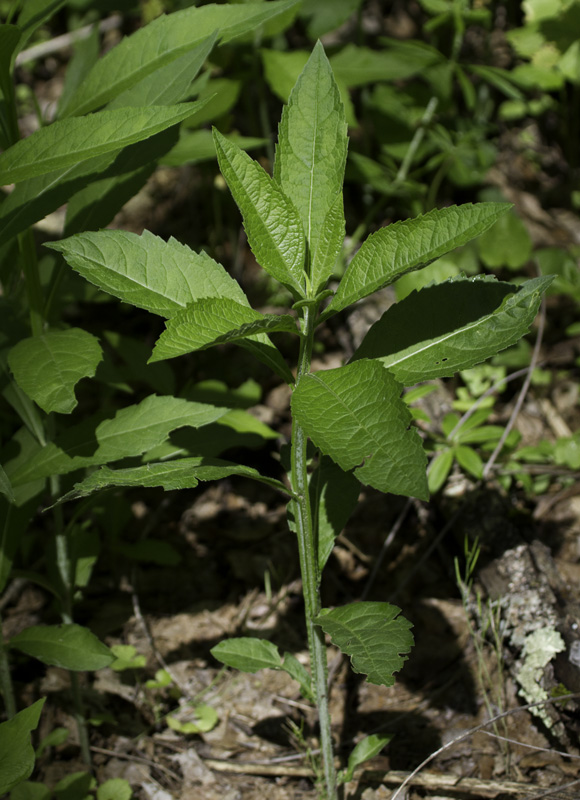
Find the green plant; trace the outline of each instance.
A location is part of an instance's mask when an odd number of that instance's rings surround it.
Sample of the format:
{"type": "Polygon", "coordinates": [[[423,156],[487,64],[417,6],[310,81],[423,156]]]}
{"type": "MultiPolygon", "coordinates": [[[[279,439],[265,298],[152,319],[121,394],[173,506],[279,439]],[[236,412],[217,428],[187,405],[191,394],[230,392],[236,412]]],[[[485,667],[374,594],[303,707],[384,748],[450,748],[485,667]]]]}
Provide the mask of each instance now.
{"type": "MultiPolygon", "coordinates": [[[[286,670],[297,682],[304,696],[317,702],[326,797],[337,797],[328,701],[325,634],[352,660],[353,668],[374,683],[391,686],[413,642],[409,623],[389,603],[361,602],[330,610],[321,608],[320,579],[336,537],[356,505],[360,482],[382,491],[428,499],[425,453],[401,394],[403,387],[468,368],[515,342],[529,328],[550,278],[534,279],[517,288],[489,277],[457,278],[415,292],[391,308],[372,327],[348,365],[312,373],[311,356],[317,326],[356,301],[395,281],[402,274],[422,267],[488,229],[507,210],[505,204],[487,203],[446,208],[378,230],[361,245],[335,292],[326,287],[344,239],[342,189],[347,147],[344,110],[329,62],[318,43],[299,78],[281,118],[273,177],[218,131],[213,132],[221,171],[242,213],[249,243],[260,265],[291,293],[294,313],[265,316],[252,308],[240,287],[217,262],[172,240],[166,243],[146,232],[141,237],[119,231],[83,232],[51,245],[75,270],[104,291],[165,318],[166,324],[150,358],[152,363],[234,341],[251,352],[292,387],[292,427],[289,484],[237,463],[196,455],[120,468],[100,467],[61,498],[71,500],[111,486],[161,486],[167,489],[194,487],[200,482],[236,474],[266,483],[289,498],[289,525],[296,532],[302,576],[311,673],[288,652],[283,657],[272,642],[253,638],[228,639],[212,649],[215,657],[227,665],[251,672],[264,668],[286,670]],[[269,337],[273,332],[296,335],[300,348],[295,376],[269,337]]],[[[102,436],[102,463],[139,452],[118,447],[136,434],[119,418],[114,451],[102,436]]],[[[159,412],[152,403],[139,418],[140,453],[143,438],[159,439],[159,412]]],[[[375,737],[358,744],[350,760],[350,768],[379,751],[381,744],[375,737]]],[[[197,414],[217,415],[209,405],[197,414]]]]}
{"type": "MultiPolygon", "coordinates": [[[[160,161],[178,144],[180,122],[189,121],[210,103],[210,97],[202,97],[195,78],[214,47],[250,33],[291,9],[295,1],[190,8],[153,20],[99,59],[98,30],[76,52],[69,65],[55,120],[46,119],[34,97],[38,128],[28,138],[20,139],[15,61],[29,40],[65,4],[65,0],[14,0],[1,8],[8,15],[0,30],[0,185],[13,189],[0,194],[0,384],[3,405],[2,456],[0,470],[0,592],[5,590],[18,552],[34,546],[35,533],[28,528],[47,485],[53,503],[66,488],[66,473],[81,466],[69,446],[83,441],[81,463],[104,463],[97,451],[87,457],[91,433],[104,419],[84,420],[68,440],[66,418],[78,406],[74,388],[80,379],[94,377],[98,368],[108,387],[122,385],[125,379],[110,362],[117,356],[138,364],[140,343],[125,337],[105,343],[116,353],[107,366],[101,344],[94,334],[66,322],[66,305],[83,297],[58,254],[38,259],[32,225],[67,202],[66,234],[107,226],[119,209],[143,186],[160,161]],[[18,475],[26,459],[36,453],[35,477],[18,475]]],[[[77,671],[98,669],[111,663],[115,656],[87,629],[74,623],[74,600],[88,583],[100,549],[98,534],[72,519],[67,523],[57,506],[48,525],[51,541],[41,566],[22,573],[54,594],[63,625],[29,627],[5,643],[0,633],[0,685],[8,719],[18,717],[9,664],[9,648],[72,671],[71,679],[83,758],[91,763],[77,671]]],[[[145,448],[160,444],[175,423],[199,426],[227,415],[228,410],[154,395],[121,411],[125,434],[139,416],[155,413],[166,433],[144,442],[145,448]]],[[[105,454],[105,461],[142,451],[135,428],[132,447],[121,443],[105,421],[105,436],[116,451],[105,454]]],[[[172,381],[165,371],[147,372],[143,359],[141,378],[158,390],[172,381]]],[[[191,151],[173,155],[173,161],[188,160],[191,151]]],[[[109,395],[104,391],[102,407],[110,411],[109,395]]],[[[143,557],[143,548],[131,551],[130,558],[143,557]]],[[[5,757],[22,758],[14,748],[5,757]]]]}

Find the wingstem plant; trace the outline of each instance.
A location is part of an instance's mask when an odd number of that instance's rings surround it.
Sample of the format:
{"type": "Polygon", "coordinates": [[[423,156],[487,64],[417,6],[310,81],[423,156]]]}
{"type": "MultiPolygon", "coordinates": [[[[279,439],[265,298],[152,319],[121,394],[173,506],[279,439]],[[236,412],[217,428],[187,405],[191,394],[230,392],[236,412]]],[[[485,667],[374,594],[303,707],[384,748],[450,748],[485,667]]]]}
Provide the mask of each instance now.
{"type": "Polygon", "coordinates": [[[402,394],[403,387],[471,367],[518,340],[530,327],[549,278],[532,279],[518,288],[486,276],[468,279],[462,276],[414,293],[390,309],[374,324],[349,363],[333,370],[311,371],[311,357],[316,328],[335,313],[464,244],[490,227],[508,207],[504,204],[485,203],[446,208],[384,227],[365,239],[335,291],[327,288],[345,235],[342,189],[347,152],[347,129],[342,101],[322,45],[318,42],[283,111],[272,176],[218,131],[213,131],[220,169],[243,216],[248,241],[260,265],[293,295],[293,314],[265,315],[253,309],[241,288],[216,261],[173,240],[166,243],[147,232],[140,236],[115,230],[80,233],[50,245],[79,273],[106,292],[167,319],[151,356],[152,363],[230,342],[246,348],[291,386],[292,394],[291,468],[288,483],[264,476],[249,467],[195,454],[121,469],[105,465],[128,455],[139,456],[180,424],[207,424],[226,410],[169,397],[145,399],[139,414],[122,412],[100,424],[95,433],[99,446],[94,457],[53,451],[53,463],[44,455],[14,464],[9,476],[13,486],[24,485],[58,464],[61,471],[104,464],[63,497],[71,500],[111,486],[161,486],[167,489],[195,487],[200,482],[237,474],[267,483],[289,497],[288,520],[297,537],[303,586],[310,672],[290,653],[281,654],[272,642],[254,638],[232,638],[217,645],[211,652],[224,664],[250,672],[265,668],[287,671],[318,710],[326,798],[337,800],[337,783],[350,779],[356,766],[377,753],[389,739],[372,735],[356,746],[343,773],[336,775],[329,713],[325,635],[351,659],[353,668],[373,683],[391,686],[413,643],[409,623],[395,606],[381,602],[360,602],[333,609],[321,608],[320,579],[336,538],[357,504],[360,483],[383,491],[427,500],[426,457],[402,394]],[[280,331],[299,337],[297,372],[291,371],[269,335],[280,331]],[[171,404],[170,420],[156,417],[171,404]],[[308,439],[317,453],[309,459],[308,439]]]}

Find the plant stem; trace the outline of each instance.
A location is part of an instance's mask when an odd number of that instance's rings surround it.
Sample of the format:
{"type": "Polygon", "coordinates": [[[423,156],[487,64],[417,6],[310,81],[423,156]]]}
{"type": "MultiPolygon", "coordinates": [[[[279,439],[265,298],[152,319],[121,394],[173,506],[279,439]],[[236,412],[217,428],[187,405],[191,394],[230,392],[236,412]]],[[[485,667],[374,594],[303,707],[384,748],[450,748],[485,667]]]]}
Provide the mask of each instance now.
{"type": "MultiPolygon", "coordinates": [[[[328,680],[326,650],[323,630],[312,621],[320,611],[319,574],[317,552],[309,493],[307,469],[307,437],[302,427],[293,418],[292,429],[292,467],[291,471],[292,489],[299,499],[294,502],[294,511],[304,595],[306,623],[313,679],[319,719],[321,748],[327,800],[337,800],[336,781],[328,699],[328,680]]],[[[313,340],[313,323],[316,313],[316,308],[306,307],[303,312],[302,327],[303,335],[301,339],[296,386],[304,374],[309,373],[313,340]]]]}
{"type": "Polygon", "coordinates": [[[0,686],[4,700],[6,714],[8,719],[12,719],[16,713],[16,706],[11,677],[8,659],[7,649],[4,642],[2,627],[2,621],[0,616],[0,686]]]}

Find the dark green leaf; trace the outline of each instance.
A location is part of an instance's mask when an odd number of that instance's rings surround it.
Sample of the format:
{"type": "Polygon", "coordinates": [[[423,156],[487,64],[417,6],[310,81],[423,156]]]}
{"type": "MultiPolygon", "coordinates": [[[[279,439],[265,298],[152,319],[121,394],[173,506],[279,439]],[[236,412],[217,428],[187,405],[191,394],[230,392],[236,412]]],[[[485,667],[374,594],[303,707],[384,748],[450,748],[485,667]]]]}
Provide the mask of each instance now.
{"type": "Polygon", "coordinates": [[[9,645],[14,648],[47,664],[74,671],[98,670],[111,664],[114,660],[114,655],[90,630],[75,624],[64,624],[56,626],[35,626],[27,628],[19,634],[11,638],[9,645]]]}
{"type": "Polygon", "coordinates": [[[30,776],[34,768],[35,759],[34,752],[30,739],[30,733],[37,728],[41,712],[46,698],[42,698],[29,707],[21,711],[10,720],[0,724],[0,795],[5,794],[30,776]]]}

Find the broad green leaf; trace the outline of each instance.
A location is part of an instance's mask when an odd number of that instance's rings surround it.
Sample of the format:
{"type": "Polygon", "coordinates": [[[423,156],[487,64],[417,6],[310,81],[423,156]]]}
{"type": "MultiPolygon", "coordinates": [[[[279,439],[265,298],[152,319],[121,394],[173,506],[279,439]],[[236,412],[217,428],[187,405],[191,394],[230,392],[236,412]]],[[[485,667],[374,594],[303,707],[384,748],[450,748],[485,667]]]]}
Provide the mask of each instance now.
{"type": "Polygon", "coordinates": [[[329,456],[345,471],[353,469],[358,480],[381,491],[428,499],[426,475],[426,459],[417,430],[411,427],[411,415],[401,396],[402,386],[375,361],[358,361],[347,366],[305,375],[300,380],[292,395],[292,410],[297,420],[314,443],[323,453],[329,456]]]}
{"type": "Polygon", "coordinates": [[[349,756],[347,768],[339,773],[339,784],[350,782],[353,778],[355,769],[363,763],[375,757],[392,739],[392,735],[384,735],[372,734],[359,741],[349,756]]]}
{"type": "Polygon", "coordinates": [[[111,469],[105,466],[94,472],[87,478],[74,486],[73,490],[64,495],[60,500],[62,502],[86,496],[93,492],[117,486],[132,487],[161,487],[168,491],[180,489],[194,488],[201,482],[216,480],[233,475],[237,475],[261,482],[287,495],[291,493],[280,481],[261,475],[256,469],[221,460],[195,457],[157,463],[149,463],[143,466],[123,469],[111,469]]]}
{"type": "Polygon", "coordinates": [[[69,772],[57,782],[53,789],[55,800],[88,800],[92,795],[88,793],[96,788],[96,780],[89,771],[69,772]]]}
{"type": "Polygon", "coordinates": [[[10,639],[9,646],[36,658],[46,664],[74,671],[98,670],[111,664],[114,660],[114,655],[90,630],[75,624],[64,624],[55,626],[35,626],[27,628],[23,631],[10,639]]]}
{"type": "Polygon", "coordinates": [[[435,210],[416,218],[398,222],[381,229],[367,238],[350,263],[335,296],[322,316],[326,318],[336,312],[388,285],[404,274],[427,265],[455,248],[463,245],[486,230],[509,208],[509,204],[495,203],[480,203],[475,205],[468,204],[435,210]]]}
{"type": "Polygon", "coordinates": [[[289,315],[263,315],[250,307],[229,298],[209,297],[192,304],[168,320],[164,331],[156,344],[149,362],[154,362],[228,342],[235,342],[258,334],[281,331],[297,333],[296,320],[289,315]]]}
{"type": "Polygon", "coordinates": [[[34,769],[35,755],[30,739],[31,732],[37,728],[43,706],[47,698],[42,698],[29,707],[19,712],[10,720],[0,724],[0,795],[3,795],[29,777],[34,769]]]}
{"type": "Polygon", "coordinates": [[[376,602],[361,602],[330,610],[324,608],[314,620],[330,637],[333,643],[344,653],[350,657],[354,672],[366,674],[368,682],[379,685],[392,686],[394,682],[394,673],[400,670],[414,642],[410,629],[412,624],[403,617],[397,617],[401,609],[388,603],[376,602]]]}
{"type": "Polygon", "coordinates": [[[164,317],[170,317],[196,300],[208,297],[226,297],[243,304],[249,304],[239,284],[229,276],[225,269],[204,252],[197,253],[173,238],[167,242],[145,230],[141,236],[123,231],[86,232],[46,246],[63,253],[68,263],[87,280],[121,300],[164,317]]]}
{"type": "Polygon", "coordinates": [[[217,39],[218,34],[214,33],[188,52],[145,77],[135,85],[115,97],[107,106],[107,110],[112,110],[127,107],[169,106],[181,102],[187,98],[192,83],[212,49],[217,39]]]}
{"type": "Polygon", "coordinates": [[[345,472],[328,457],[323,456],[310,481],[310,490],[312,511],[316,526],[318,547],[318,568],[322,571],[333,549],[336,537],[340,534],[357,505],[360,492],[360,483],[352,473],[345,472]]]}
{"type": "Polygon", "coordinates": [[[328,280],[332,275],[344,241],[345,231],[345,224],[342,192],[337,195],[333,204],[328,211],[321,227],[319,240],[311,262],[310,276],[313,293],[315,295],[324,288],[328,280]]]}
{"type": "Polygon", "coordinates": [[[282,112],[274,169],[274,177],[284,193],[292,202],[301,218],[309,252],[309,262],[317,251],[326,217],[341,191],[347,154],[347,127],[339,91],[322,45],[318,41],[282,112]]]}
{"type": "Polygon", "coordinates": [[[379,359],[400,382],[407,386],[423,381],[450,376],[461,370],[470,368],[515,343],[527,332],[537,314],[542,294],[551,281],[550,277],[537,278],[524,283],[519,289],[508,283],[499,282],[490,276],[477,276],[469,279],[458,278],[414,292],[402,301],[391,307],[371,328],[353,357],[355,359],[379,359]]]}
{"type": "MultiPolygon", "coordinates": [[[[1,464],[0,467],[0,492],[7,498],[10,503],[15,503],[15,498],[11,483],[1,464]]],[[[2,541],[0,537],[0,553],[2,550],[2,541]]],[[[2,572],[0,567],[0,576],[2,572]]],[[[0,559],[1,561],[1,554],[0,559]]]]}
{"type": "Polygon", "coordinates": [[[297,211],[290,199],[285,196],[276,183],[256,161],[214,129],[214,140],[220,169],[242,214],[245,228],[250,246],[260,265],[273,277],[289,289],[295,297],[303,297],[305,292],[304,285],[305,246],[304,231],[297,211]]]}
{"type": "MultiPolygon", "coordinates": [[[[221,118],[233,109],[238,100],[242,86],[242,81],[228,78],[209,78],[197,92],[197,85],[193,86],[197,100],[206,99],[207,101],[202,112],[193,119],[191,126],[186,122],[184,127],[192,127],[199,128],[205,124],[221,118]]],[[[199,81],[204,81],[207,74],[206,72],[199,81]]]]}
{"type": "Polygon", "coordinates": [[[79,328],[73,328],[63,331],[50,331],[39,336],[21,340],[10,352],[8,358],[9,365],[20,388],[46,412],[71,413],[77,404],[74,389],[78,381],[85,377],[93,377],[97,367],[103,356],[98,340],[91,334],[79,328]]]}
{"type": "Polygon", "coordinates": [[[275,1],[266,3],[228,4],[188,8],[156,19],[125,39],[98,62],[80,86],[62,113],[67,116],[85,114],[102,106],[150,74],[174,60],[217,31],[221,42],[225,43],[252,30],[262,23],[278,15],[294,5],[296,0],[275,1]]]}
{"type": "Polygon", "coordinates": [[[348,44],[332,57],[330,62],[336,78],[341,80],[348,87],[362,86],[372,82],[399,80],[412,76],[425,70],[442,59],[441,55],[436,49],[417,41],[400,41],[383,38],[388,47],[378,50],[348,44]]]}
{"type": "MultiPolygon", "coordinates": [[[[25,781],[19,784],[10,792],[10,800],[51,800],[52,794],[51,790],[44,784],[30,781],[25,781]]],[[[55,730],[65,730],[67,729],[57,729],[55,730]]],[[[38,752],[37,753],[37,757],[39,757],[38,752]]]]}
{"type": "Polygon", "coordinates": [[[261,669],[268,668],[278,670],[282,668],[282,660],[277,647],[269,641],[252,637],[243,637],[224,640],[210,650],[215,659],[228,666],[246,672],[253,673],[261,669]]]}
{"type": "Polygon", "coordinates": [[[93,158],[113,152],[152,136],[180,122],[193,114],[204,104],[200,102],[184,103],[173,106],[154,106],[150,108],[133,108],[99,112],[86,117],[58,121],[33,133],[27,138],[18,142],[0,155],[0,184],[16,183],[75,165],[93,158]]]}
{"type": "Polygon", "coordinates": [[[218,714],[213,707],[203,704],[194,706],[191,710],[195,716],[196,722],[183,722],[176,717],[169,715],[165,718],[169,727],[184,734],[193,734],[211,731],[218,724],[219,718],[218,714]]]}
{"type": "Polygon", "coordinates": [[[138,456],[164,441],[171,431],[183,426],[198,427],[209,424],[225,414],[228,409],[188,401],[179,398],[150,395],[138,404],[119,410],[113,418],[104,420],[95,427],[94,422],[90,420],[69,430],[60,437],[21,462],[14,465],[6,465],[8,473],[14,487],[53,474],[63,474],[88,466],[98,465],[128,457],[138,456]]]}

